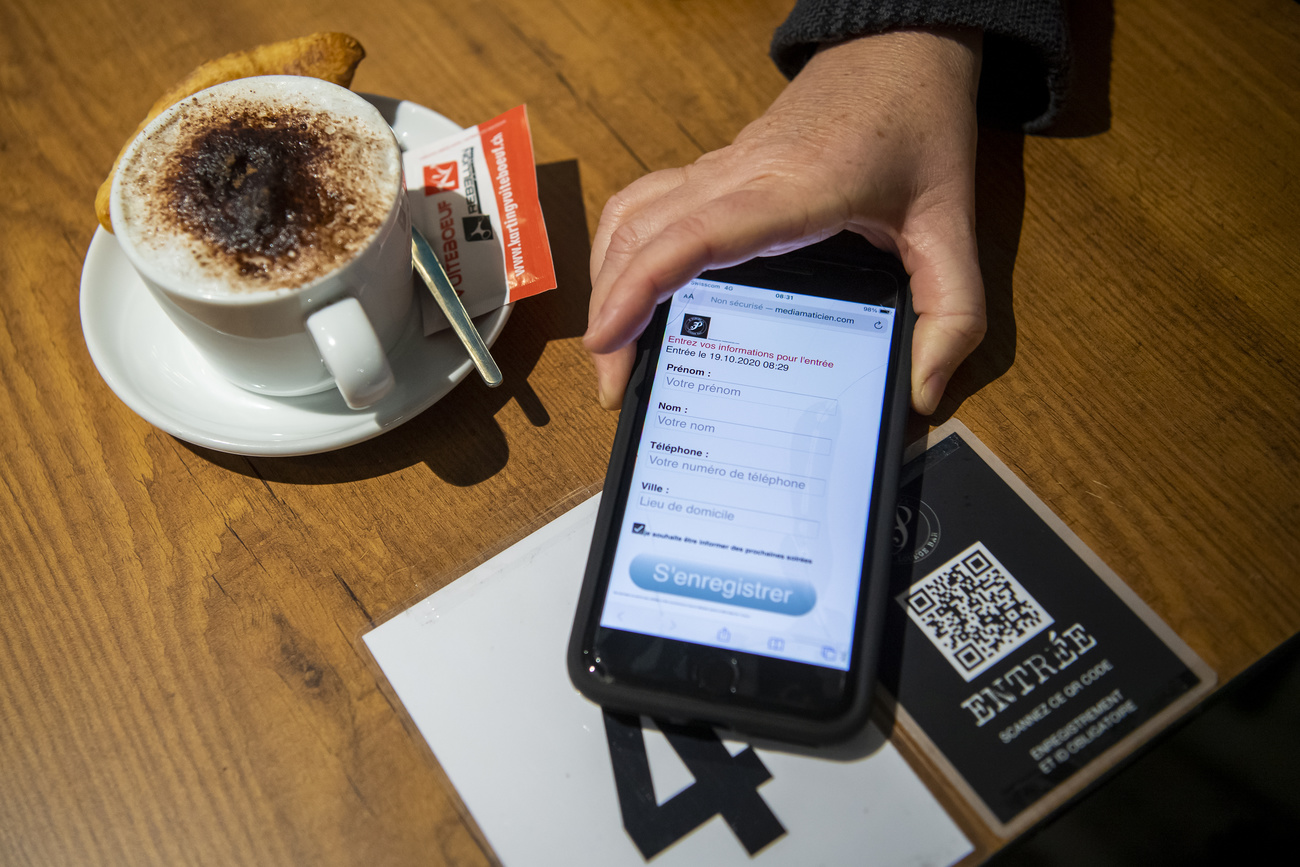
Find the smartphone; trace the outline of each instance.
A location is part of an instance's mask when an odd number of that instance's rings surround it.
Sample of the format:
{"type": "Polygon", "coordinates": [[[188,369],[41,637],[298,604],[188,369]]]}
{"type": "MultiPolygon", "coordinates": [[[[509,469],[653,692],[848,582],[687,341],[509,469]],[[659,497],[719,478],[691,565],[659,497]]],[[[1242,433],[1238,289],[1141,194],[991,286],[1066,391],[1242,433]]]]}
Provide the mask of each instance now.
{"type": "Polygon", "coordinates": [[[909,396],[911,306],[906,273],[897,260],[853,234],[845,233],[811,247],[702,274],[660,305],[642,338],[620,418],[568,651],[569,677],[584,695],[606,707],[679,723],[705,723],[751,735],[817,745],[845,739],[866,724],[884,612],[898,475],[909,396]]]}

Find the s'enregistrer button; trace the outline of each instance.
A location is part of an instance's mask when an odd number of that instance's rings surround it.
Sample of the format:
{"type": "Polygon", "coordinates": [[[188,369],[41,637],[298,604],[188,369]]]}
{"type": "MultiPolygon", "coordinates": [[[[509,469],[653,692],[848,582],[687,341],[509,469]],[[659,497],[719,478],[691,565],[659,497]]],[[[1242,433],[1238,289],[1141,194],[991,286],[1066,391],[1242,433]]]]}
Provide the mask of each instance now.
{"type": "Polygon", "coordinates": [[[638,588],[796,616],[808,613],[816,603],[816,591],[808,583],[794,579],[755,575],[648,554],[641,554],[634,558],[629,567],[630,576],[638,588]]]}

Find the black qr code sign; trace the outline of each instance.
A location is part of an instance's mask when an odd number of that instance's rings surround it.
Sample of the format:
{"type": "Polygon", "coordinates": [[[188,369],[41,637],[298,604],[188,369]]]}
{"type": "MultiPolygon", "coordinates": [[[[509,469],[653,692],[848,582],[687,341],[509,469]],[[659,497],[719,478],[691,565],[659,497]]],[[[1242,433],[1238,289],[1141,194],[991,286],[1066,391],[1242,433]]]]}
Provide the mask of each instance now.
{"type": "Polygon", "coordinates": [[[960,675],[969,682],[1006,657],[1053,623],[1053,619],[981,542],[976,542],[913,585],[899,599],[913,621],[960,675]]]}

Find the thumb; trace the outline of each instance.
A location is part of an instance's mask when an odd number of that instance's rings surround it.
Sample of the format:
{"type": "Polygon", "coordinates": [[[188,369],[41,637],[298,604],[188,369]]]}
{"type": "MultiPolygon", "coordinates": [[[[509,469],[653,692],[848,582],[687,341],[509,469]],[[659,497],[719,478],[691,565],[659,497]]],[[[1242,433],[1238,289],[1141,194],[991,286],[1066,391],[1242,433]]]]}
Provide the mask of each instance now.
{"type": "Polygon", "coordinates": [[[635,344],[628,344],[608,353],[591,355],[596,373],[599,404],[606,410],[616,410],[620,408],[625,390],[635,362],[636,354],[635,344]]]}
{"type": "Polygon", "coordinates": [[[912,405],[919,414],[928,415],[934,412],[954,371],[980,343],[986,331],[985,296],[979,265],[972,212],[955,207],[950,213],[917,221],[919,225],[904,233],[903,262],[910,275],[914,309],[918,315],[913,337],[911,381],[912,405]]]}

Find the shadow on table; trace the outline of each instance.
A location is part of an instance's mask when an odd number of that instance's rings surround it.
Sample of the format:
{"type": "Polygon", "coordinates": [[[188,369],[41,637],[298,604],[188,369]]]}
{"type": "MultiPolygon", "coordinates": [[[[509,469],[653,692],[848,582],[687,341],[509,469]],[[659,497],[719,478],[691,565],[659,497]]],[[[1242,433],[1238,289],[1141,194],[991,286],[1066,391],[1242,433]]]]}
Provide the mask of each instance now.
{"type": "MultiPolygon", "coordinates": [[[[986,296],[987,332],[981,344],[954,374],[936,412],[927,421],[936,426],[948,420],[966,399],[1010,370],[1016,354],[1016,325],[1013,307],[1013,275],[1022,226],[1025,198],[1023,163],[1024,133],[996,130],[981,130],[977,156],[976,183],[976,217],[980,264],[986,296]]],[[[924,422],[918,427],[915,417],[909,429],[909,441],[924,433],[924,422]]]]}
{"type": "Polygon", "coordinates": [[[513,398],[531,424],[540,428],[550,423],[550,414],[527,380],[549,341],[574,337],[585,332],[590,289],[589,266],[590,249],[579,170],[576,159],[537,166],[538,186],[559,288],[518,303],[492,351],[503,373],[503,385],[489,390],[473,372],[438,403],[405,424],[363,443],[323,454],[280,458],[231,455],[184,443],[191,451],[232,472],[267,480],[300,484],[331,484],[382,476],[423,461],[443,480],[457,486],[471,486],[494,475],[507,465],[509,447],[495,415],[513,398]]]}
{"type": "MultiPolygon", "coordinates": [[[[940,425],[955,413],[964,400],[1007,372],[1016,358],[1016,326],[1013,301],[1013,275],[1026,203],[1023,166],[1024,134],[1015,131],[981,129],[978,148],[976,178],[977,225],[980,263],[985,285],[989,330],[980,346],[955,373],[943,400],[928,423],[940,425]]],[[[1045,135],[1056,138],[1095,136],[1109,131],[1111,120],[1109,93],[1114,12],[1111,0],[1068,4],[1072,54],[1068,99],[1060,116],[1045,135]]],[[[925,433],[925,421],[914,416],[909,427],[909,442],[925,433]]]]}

